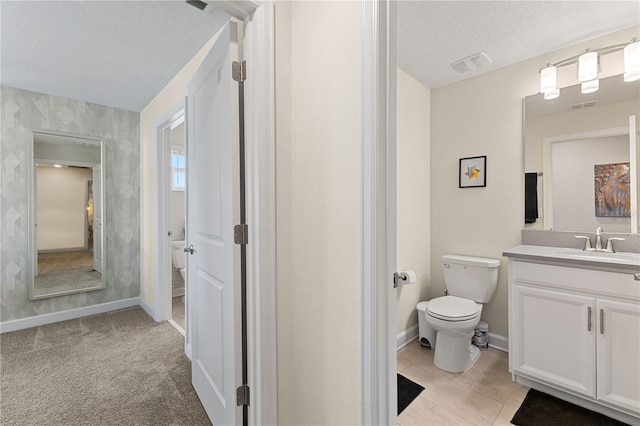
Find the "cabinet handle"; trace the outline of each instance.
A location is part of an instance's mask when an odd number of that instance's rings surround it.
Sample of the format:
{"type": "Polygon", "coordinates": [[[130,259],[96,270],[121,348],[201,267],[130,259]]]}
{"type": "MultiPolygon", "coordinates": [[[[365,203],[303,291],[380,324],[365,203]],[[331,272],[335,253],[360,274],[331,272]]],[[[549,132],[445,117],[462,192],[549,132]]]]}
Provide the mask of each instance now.
{"type": "Polygon", "coordinates": [[[600,309],[600,334],[604,334],[604,310],[602,309],[600,309]]]}
{"type": "Polygon", "coordinates": [[[592,309],[589,305],[588,310],[588,331],[591,331],[592,329],[592,309]]]}

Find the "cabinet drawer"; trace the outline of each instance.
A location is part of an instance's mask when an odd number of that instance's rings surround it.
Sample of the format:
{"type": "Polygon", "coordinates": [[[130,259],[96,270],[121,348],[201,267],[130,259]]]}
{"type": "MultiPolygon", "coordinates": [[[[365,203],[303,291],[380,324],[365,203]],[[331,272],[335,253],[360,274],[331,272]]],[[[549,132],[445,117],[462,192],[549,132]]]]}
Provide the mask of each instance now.
{"type": "Polygon", "coordinates": [[[640,281],[636,281],[632,272],[619,273],[575,268],[517,261],[512,260],[509,264],[509,273],[513,280],[522,283],[554,287],[623,298],[635,300],[640,300],[640,281]]]}

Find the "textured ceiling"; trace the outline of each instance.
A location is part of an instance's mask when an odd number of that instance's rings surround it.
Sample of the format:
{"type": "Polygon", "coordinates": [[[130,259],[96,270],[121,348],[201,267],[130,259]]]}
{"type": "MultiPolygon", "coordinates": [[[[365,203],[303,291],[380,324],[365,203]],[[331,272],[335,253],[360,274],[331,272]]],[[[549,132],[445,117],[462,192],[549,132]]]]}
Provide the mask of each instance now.
{"type": "MultiPolygon", "coordinates": [[[[205,13],[185,4],[182,0],[168,1],[14,1],[0,0],[1,28],[1,84],[14,87],[136,111],[140,111],[225,22],[227,17],[222,13],[205,13]]],[[[640,22],[640,3],[635,1],[402,1],[398,2],[398,62],[400,67],[429,87],[434,88],[533,57],[640,22]],[[449,63],[478,52],[486,52],[494,62],[487,68],[462,74],[452,71],[449,63]]]]}
{"type": "Polygon", "coordinates": [[[11,1],[1,0],[0,4],[1,24],[1,84],[8,86],[135,111],[142,110],[204,44],[223,26],[229,16],[222,13],[205,13],[180,1],[11,1]]]}
{"type": "Polygon", "coordinates": [[[621,29],[640,24],[640,1],[472,1],[398,1],[398,66],[430,88],[435,88],[553,51],[576,43],[621,29]],[[494,61],[486,68],[461,74],[452,70],[450,63],[478,52],[485,52],[494,61]]]}

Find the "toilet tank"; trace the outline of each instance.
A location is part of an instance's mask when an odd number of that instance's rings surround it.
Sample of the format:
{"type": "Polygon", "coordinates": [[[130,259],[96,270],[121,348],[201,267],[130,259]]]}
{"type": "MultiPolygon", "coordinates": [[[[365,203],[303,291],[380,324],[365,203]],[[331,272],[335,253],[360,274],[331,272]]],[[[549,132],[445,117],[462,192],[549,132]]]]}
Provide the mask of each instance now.
{"type": "Polygon", "coordinates": [[[444,276],[444,281],[449,295],[461,297],[472,300],[478,303],[488,303],[493,297],[497,286],[500,261],[496,259],[492,259],[457,255],[444,255],[441,257],[444,276]]]}
{"type": "Polygon", "coordinates": [[[185,269],[185,255],[184,251],[185,243],[184,241],[172,241],[171,245],[172,249],[172,263],[174,268],[179,269],[185,269]]]}

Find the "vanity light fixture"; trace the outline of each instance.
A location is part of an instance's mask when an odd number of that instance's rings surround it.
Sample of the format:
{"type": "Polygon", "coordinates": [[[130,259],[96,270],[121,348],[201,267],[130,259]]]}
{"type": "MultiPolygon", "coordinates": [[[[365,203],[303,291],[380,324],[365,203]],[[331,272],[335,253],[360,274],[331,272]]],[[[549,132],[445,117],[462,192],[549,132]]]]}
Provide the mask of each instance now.
{"type": "Polygon", "coordinates": [[[544,93],[544,100],[556,99],[559,95],[559,90],[557,87],[557,68],[578,63],[578,81],[582,83],[582,93],[587,94],[596,92],[599,88],[598,74],[600,57],[605,55],[623,50],[624,52],[624,81],[628,82],[640,80],[640,42],[634,37],[630,42],[608,46],[595,50],[587,49],[585,53],[574,56],[546,66],[540,70],[540,93],[544,93]]]}
{"type": "Polygon", "coordinates": [[[578,81],[585,82],[597,79],[598,69],[598,52],[593,52],[588,49],[587,48],[587,52],[583,54],[578,57],[578,81]]]}
{"type": "Polygon", "coordinates": [[[598,52],[592,52],[587,49],[587,52],[578,57],[578,81],[582,82],[581,93],[586,94],[596,92],[599,88],[599,82],[597,78],[598,72],[598,52]]]}
{"type": "Polygon", "coordinates": [[[540,88],[540,92],[544,94],[544,98],[548,100],[557,98],[559,95],[559,90],[557,87],[557,67],[548,64],[548,66],[541,70],[540,88]]]}
{"type": "Polygon", "coordinates": [[[640,79],[640,41],[636,41],[635,37],[633,41],[624,47],[624,82],[630,82],[635,81],[640,79]]]}
{"type": "Polygon", "coordinates": [[[599,90],[599,81],[598,79],[594,79],[594,80],[583,82],[581,86],[581,92],[582,94],[586,94],[593,93],[599,90]]]}

